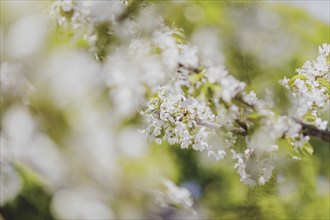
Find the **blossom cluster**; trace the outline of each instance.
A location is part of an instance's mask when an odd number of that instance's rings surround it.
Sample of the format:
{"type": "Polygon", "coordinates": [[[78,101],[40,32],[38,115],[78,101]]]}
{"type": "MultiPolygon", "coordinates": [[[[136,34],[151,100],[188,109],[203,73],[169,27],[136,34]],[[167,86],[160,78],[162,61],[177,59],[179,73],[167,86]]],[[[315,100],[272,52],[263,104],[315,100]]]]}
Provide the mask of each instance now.
{"type": "Polygon", "coordinates": [[[280,82],[289,90],[290,90],[293,97],[294,106],[292,110],[291,115],[299,119],[304,120],[308,122],[313,124],[320,129],[325,130],[327,127],[328,122],[324,121],[320,118],[321,114],[329,109],[330,101],[330,61],[329,63],[330,55],[330,44],[324,44],[319,47],[319,55],[316,60],[312,62],[308,61],[304,63],[303,67],[296,70],[298,74],[294,76],[291,79],[285,78],[280,82]]]}
{"type": "Polygon", "coordinates": [[[188,146],[192,145],[193,149],[201,151],[209,148],[207,141],[207,138],[209,134],[205,126],[198,126],[204,121],[214,122],[215,117],[212,113],[209,107],[207,107],[205,103],[200,103],[192,97],[187,98],[181,93],[173,91],[168,86],[160,88],[158,95],[159,99],[152,99],[149,104],[147,111],[151,113],[148,114],[146,119],[149,126],[146,130],[148,134],[152,133],[152,137],[156,137],[156,144],[162,144],[162,139],[166,140],[171,144],[179,143],[182,148],[188,148],[188,146]],[[164,136],[161,136],[162,132],[164,136]]]}
{"type": "MultiPolygon", "coordinates": [[[[132,201],[127,195],[136,193],[136,189],[157,189],[159,181],[158,176],[164,176],[167,168],[154,170],[156,161],[152,161],[147,142],[138,131],[138,126],[131,123],[125,125],[125,120],[136,116],[138,107],[143,101],[144,95],[148,89],[152,89],[170,75],[174,66],[171,60],[179,49],[173,36],[176,31],[166,27],[160,19],[145,22],[150,13],[154,13],[151,7],[136,15],[138,20],[130,19],[120,25],[116,25],[120,13],[115,10],[114,4],[119,6],[121,13],[126,7],[119,1],[54,1],[51,6],[50,13],[54,20],[47,20],[50,24],[54,21],[58,28],[54,30],[53,25],[46,25],[47,33],[42,40],[46,41],[66,30],[73,33],[68,35],[69,41],[61,42],[53,48],[44,48],[41,41],[37,43],[43,51],[30,50],[23,56],[10,57],[4,52],[4,60],[10,59],[1,63],[1,101],[4,96],[4,101],[0,135],[1,147],[1,183],[8,191],[1,194],[1,206],[7,205],[23,192],[25,182],[16,166],[23,167],[40,181],[40,186],[51,195],[50,207],[52,215],[61,219],[86,219],[144,218],[150,207],[139,207],[138,213],[126,208],[114,214],[115,204],[120,198],[129,207],[146,194],[141,193],[132,201]],[[105,24],[106,29],[114,28],[115,34],[121,41],[115,48],[106,52],[103,63],[96,55],[92,45],[102,38],[108,38],[110,34],[104,33],[96,36],[95,31],[100,24],[105,24]],[[143,181],[126,181],[136,174],[134,170],[122,164],[128,158],[133,158],[144,167],[137,174],[143,177],[143,181]],[[84,37],[94,37],[87,49],[84,45],[70,44],[84,37]],[[132,32],[135,27],[138,33],[132,32]],[[101,17],[103,11],[105,17],[101,17]]],[[[23,33],[27,30],[19,20],[10,28],[23,33]]],[[[163,157],[167,162],[165,166],[171,166],[172,159],[167,156],[163,157]]],[[[21,38],[10,39],[16,46],[21,38]]],[[[21,17],[23,23],[29,18],[21,17]]],[[[48,18],[40,16],[43,21],[48,18]]]]}
{"type": "MultiPolygon", "coordinates": [[[[250,97],[243,92],[245,84],[239,81],[232,76],[228,74],[222,65],[211,65],[208,63],[209,68],[200,69],[200,62],[198,50],[195,46],[189,45],[179,44],[180,49],[177,64],[177,72],[173,77],[165,86],[158,86],[156,95],[152,95],[145,110],[141,112],[146,121],[147,127],[142,131],[148,136],[150,140],[155,140],[157,144],[161,144],[166,140],[170,144],[178,144],[183,148],[187,148],[191,146],[194,150],[201,151],[207,151],[209,156],[213,156],[218,160],[223,159],[226,154],[225,150],[235,143],[236,137],[233,133],[235,129],[235,120],[240,119],[240,110],[238,106],[230,102],[239,94],[250,97]],[[215,131],[222,129],[222,135],[215,131]]],[[[253,100],[253,96],[249,99],[253,100]]],[[[250,110],[240,109],[244,111],[250,110]]]]}
{"type": "Polygon", "coordinates": [[[85,1],[63,0],[59,0],[51,4],[49,15],[51,19],[55,22],[57,26],[65,30],[70,32],[73,36],[72,37],[72,42],[82,41],[87,43],[91,48],[94,52],[95,50],[96,43],[98,39],[97,27],[104,22],[116,23],[117,17],[124,11],[125,7],[124,2],[120,1],[112,1],[108,2],[98,1],[85,1]]]}
{"type": "MultiPolygon", "coordinates": [[[[189,57],[190,62],[183,60],[178,61],[177,75],[167,85],[158,87],[158,93],[150,98],[146,109],[142,113],[145,118],[147,126],[143,132],[153,141],[159,144],[166,140],[170,144],[178,144],[183,148],[191,148],[198,151],[207,151],[209,156],[213,156],[217,160],[224,159],[230,149],[237,162],[235,168],[241,176],[241,181],[252,186],[258,184],[263,186],[271,177],[278,157],[277,153],[279,148],[278,141],[282,140],[290,146],[289,153],[293,159],[300,159],[299,151],[304,150],[311,152],[308,146],[309,136],[303,134],[301,125],[296,118],[289,115],[278,115],[274,112],[272,103],[258,98],[252,90],[248,94],[244,91],[245,83],[239,81],[229,74],[220,63],[212,62],[202,62],[198,48],[190,45],[182,45],[182,51],[179,57],[189,57]],[[240,136],[245,136],[245,144],[246,150],[242,153],[236,153],[236,139],[240,136]],[[252,127],[256,131],[249,133],[252,127]]],[[[308,93],[315,97],[314,104],[316,100],[317,89],[323,95],[319,96],[319,103],[314,105],[314,110],[312,114],[326,110],[326,106],[329,99],[324,83],[321,78],[313,79],[323,83],[314,82],[313,90],[308,93]]],[[[316,72],[321,77],[328,77],[328,67],[320,64],[316,64],[322,72],[316,72]]],[[[324,64],[327,53],[324,45],[317,62],[324,64]]],[[[306,94],[307,90],[302,91],[298,90],[294,95],[301,94],[299,100],[306,94]]],[[[317,118],[314,123],[323,124],[323,130],[326,123],[317,118]]],[[[299,84],[300,77],[294,82],[299,84]]],[[[300,116],[294,112],[294,116],[300,116]]],[[[297,111],[303,110],[298,107],[297,111]]]]}
{"type": "Polygon", "coordinates": [[[192,196],[190,192],[190,191],[183,187],[179,187],[175,185],[172,181],[168,180],[163,180],[163,184],[165,188],[164,190],[159,190],[155,192],[155,199],[158,204],[163,207],[174,206],[182,206],[187,209],[192,207],[193,203],[192,196]]]}
{"type": "Polygon", "coordinates": [[[232,156],[233,154],[233,159],[237,160],[234,167],[240,175],[242,182],[250,186],[254,186],[258,183],[259,185],[263,185],[272,177],[272,173],[275,167],[275,163],[278,156],[272,151],[275,151],[279,148],[275,145],[269,149],[267,153],[256,155],[253,148],[251,149],[247,149],[242,153],[238,153],[237,154],[235,150],[231,150],[232,156]]]}

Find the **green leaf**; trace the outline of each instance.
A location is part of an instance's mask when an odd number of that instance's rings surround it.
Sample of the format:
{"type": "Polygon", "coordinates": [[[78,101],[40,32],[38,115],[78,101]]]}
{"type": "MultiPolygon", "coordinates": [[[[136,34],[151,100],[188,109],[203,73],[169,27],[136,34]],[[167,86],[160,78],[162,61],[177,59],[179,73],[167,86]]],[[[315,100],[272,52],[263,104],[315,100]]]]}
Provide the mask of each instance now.
{"type": "Polygon", "coordinates": [[[81,38],[82,39],[77,40],[76,45],[78,46],[76,47],[83,48],[89,48],[89,43],[85,40],[81,38]]]}
{"type": "Polygon", "coordinates": [[[184,34],[179,32],[174,32],[172,36],[175,38],[177,44],[178,43],[184,43],[185,42],[185,38],[184,34]]]}
{"type": "Polygon", "coordinates": [[[294,151],[293,145],[290,139],[288,138],[280,138],[282,139],[278,139],[276,143],[279,147],[286,150],[291,153],[295,152],[294,151]]]}
{"type": "Polygon", "coordinates": [[[308,141],[307,143],[306,143],[300,148],[298,148],[298,150],[302,156],[307,157],[312,156],[314,151],[313,147],[312,146],[308,141]]]}
{"type": "Polygon", "coordinates": [[[330,82],[323,78],[317,78],[317,81],[323,86],[327,88],[327,91],[326,92],[330,94],[330,82]]]}
{"type": "Polygon", "coordinates": [[[310,122],[314,122],[316,118],[315,117],[315,116],[310,113],[307,113],[304,117],[305,120],[310,122]]]}
{"type": "Polygon", "coordinates": [[[189,81],[194,84],[195,83],[198,81],[199,81],[204,77],[204,73],[200,73],[196,74],[190,74],[189,77],[189,81]]]}
{"type": "Polygon", "coordinates": [[[263,116],[259,114],[256,112],[249,114],[247,118],[251,120],[257,120],[263,117],[263,116]]]}
{"type": "Polygon", "coordinates": [[[289,80],[288,84],[290,87],[294,86],[294,81],[295,83],[296,79],[298,79],[298,78],[303,80],[307,80],[307,77],[303,75],[299,74],[294,76],[289,80]]]}

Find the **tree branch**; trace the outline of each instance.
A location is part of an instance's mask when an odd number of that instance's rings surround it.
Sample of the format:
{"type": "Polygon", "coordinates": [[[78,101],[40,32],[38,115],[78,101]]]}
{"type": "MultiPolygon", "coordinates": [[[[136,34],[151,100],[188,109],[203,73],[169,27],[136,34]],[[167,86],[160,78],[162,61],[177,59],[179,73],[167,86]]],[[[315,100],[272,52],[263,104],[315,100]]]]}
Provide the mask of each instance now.
{"type": "Polygon", "coordinates": [[[182,64],[183,63],[178,63],[178,68],[187,68],[185,69],[189,70],[189,74],[196,74],[201,72],[202,71],[197,68],[187,67],[182,64]]]}
{"type": "Polygon", "coordinates": [[[255,106],[250,104],[243,100],[242,94],[240,93],[238,93],[234,98],[239,101],[251,108],[255,108],[255,106]]]}
{"type": "MultiPolygon", "coordinates": [[[[245,123],[238,120],[236,120],[240,122],[239,123],[237,122],[240,126],[241,127],[232,128],[234,129],[230,131],[238,135],[245,136],[248,134],[247,129],[247,125],[245,123]]],[[[222,127],[221,125],[216,123],[202,120],[198,120],[197,123],[199,125],[200,125],[211,128],[216,129],[218,129],[222,127]]]]}
{"type": "Polygon", "coordinates": [[[240,130],[242,131],[241,135],[245,136],[248,135],[248,127],[246,123],[238,119],[236,119],[235,122],[240,126],[240,130]]]}
{"type": "Polygon", "coordinates": [[[322,130],[313,125],[307,124],[299,120],[294,118],[294,122],[295,121],[302,126],[302,131],[304,136],[312,136],[320,139],[326,142],[330,143],[330,130],[326,129],[327,130],[322,130]]]}

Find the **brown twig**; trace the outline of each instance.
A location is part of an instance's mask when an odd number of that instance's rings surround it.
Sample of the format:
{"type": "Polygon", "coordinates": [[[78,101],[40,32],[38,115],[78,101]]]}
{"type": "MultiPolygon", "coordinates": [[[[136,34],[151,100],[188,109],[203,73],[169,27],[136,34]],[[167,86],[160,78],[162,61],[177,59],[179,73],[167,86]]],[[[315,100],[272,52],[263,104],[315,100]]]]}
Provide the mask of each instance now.
{"type": "Polygon", "coordinates": [[[248,135],[248,127],[246,123],[238,119],[236,119],[235,122],[239,125],[241,129],[240,128],[241,132],[242,130],[241,135],[245,136],[248,135]]]}
{"type": "Polygon", "coordinates": [[[200,70],[198,68],[188,67],[185,66],[181,63],[179,63],[178,66],[178,68],[187,68],[185,69],[189,70],[189,74],[195,74],[200,73],[200,70]]]}
{"type": "Polygon", "coordinates": [[[249,107],[251,108],[255,108],[255,106],[250,104],[243,100],[243,98],[241,93],[238,93],[234,98],[239,101],[243,103],[249,107]]]}
{"type": "Polygon", "coordinates": [[[294,117],[294,121],[295,121],[302,126],[302,131],[304,136],[312,136],[320,139],[326,142],[330,143],[330,130],[326,129],[327,130],[322,130],[313,125],[307,124],[295,118],[294,117]]]}

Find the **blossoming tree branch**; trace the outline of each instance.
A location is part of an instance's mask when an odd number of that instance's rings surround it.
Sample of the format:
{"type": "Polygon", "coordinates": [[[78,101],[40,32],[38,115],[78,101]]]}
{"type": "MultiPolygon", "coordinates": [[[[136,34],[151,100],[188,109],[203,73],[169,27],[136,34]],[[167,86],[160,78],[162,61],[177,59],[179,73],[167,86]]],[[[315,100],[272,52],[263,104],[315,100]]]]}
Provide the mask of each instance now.
{"type": "Polygon", "coordinates": [[[290,79],[283,79],[282,84],[292,93],[295,103],[289,115],[277,115],[265,101],[258,99],[253,91],[248,93],[244,91],[245,84],[239,81],[227,73],[222,66],[202,63],[198,57],[197,48],[180,44],[181,49],[178,53],[178,70],[169,83],[163,86],[159,86],[156,97],[151,97],[146,110],[142,113],[145,117],[148,126],[144,131],[151,140],[155,140],[158,145],[167,140],[170,144],[179,144],[181,148],[191,148],[198,151],[205,151],[217,160],[221,160],[230,152],[237,161],[235,167],[241,176],[242,182],[252,185],[258,183],[262,185],[271,177],[275,164],[279,147],[287,147],[289,155],[298,159],[301,151],[311,152],[311,148],[308,143],[310,135],[329,142],[329,132],[326,128],[327,122],[318,117],[329,107],[329,65],[327,61],[329,57],[330,45],[324,44],[319,50],[319,56],[315,62],[306,62],[302,69],[297,70],[298,74],[290,79]],[[245,137],[245,149],[241,154],[236,152],[236,142],[238,135],[245,137]],[[255,173],[248,173],[249,160],[253,160],[254,165],[258,167],[255,173]]]}
{"type": "MultiPolygon", "coordinates": [[[[330,97],[330,44],[324,43],[318,47],[318,56],[297,67],[295,75],[289,78],[285,77],[279,82],[287,92],[291,105],[287,112],[279,113],[272,100],[272,91],[267,89],[263,98],[258,97],[256,92],[248,84],[233,76],[225,67],[218,36],[208,29],[196,33],[196,41],[190,43],[183,30],[165,22],[151,3],[143,1],[59,1],[50,3],[46,21],[48,45],[42,49],[50,52],[45,56],[28,58],[35,48],[27,46],[23,53],[20,49],[10,51],[17,62],[1,64],[1,91],[3,95],[26,104],[25,108],[18,107],[6,112],[1,137],[4,144],[10,146],[4,164],[23,162],[36,169],[51,189],[61,189],[63,180],[76,187],[79,181],[98,186],[100,190],[86,195],[81,188],[57,193],[52,202],[59,217],[68,218],[60,207],[63,201],[73,202],[76,194],[78,200],[95,201],[94,206],[108,218],[112,216],[102,201],[104,192],[112,192],[117,195],[122,183],[119,183],[121,168],[128,165],[117,159],[122,154],[133,156],[139,155],[147,145],[139,138],[142,133],[149,143],[207,153],[209,160],[220,161],[226,159],[231,161],[232,168],[239,176],[242,183],[252,186],[264,185],[274,176],[282,158],[298,163],[306,157],[312,157],[314,147],[310,143],[311,137],[330,144],[330,133],[325,115],[329,113],[330,97]],[[44,161],[20,149],[24,145],[32,146],[31,152],[46,152],[51,159],[44,161]],[[61,130],[51,126],[54,121],[62,125],[61,130]],[[133,145],[140,146],[133,149],[129,137],[136,137],[133,145]],[[68,175],[65,170],[76,171],[79,175],[68,175]],[[69,146],[67,150],[58,150],[57,145],[69,146]],[[27,78],[21,73],[33,69],[27,78]],[[122,128],[129,123],[135,125],[126,130],[122,128]],[[26,130],[19,127],[17,121],[26,125],[26,130]],[[44,127],[36,125],[45,121],[49,123],[44,127]],[[59,53],[61,46],[70,48],[59,53]],[[57,170],[53,172],[51,164],[56,164],[57,170]],[[40,59],[38,64],[28,64],[40,59]],[[91,159],[92,165],[85,164],[91,159]],[[48,132],[44,135],[42,128],[48,132]],[[47,112],[46,117],[41,111],[47,112]]],[[[168,180],[164,180],[165,190],[155,192],[156,200],[162,206],[181,206],[188,208],[193,205],[190,192],[168,180]]],[[[19,187],[18,175],[8,169],[17,185],[12,184],[13,192],[0,201],[2,205],[13,196],[19,187]]],[[[25,21],[31,28],[40,23],[37,17],[25,21]]],[[[136,184],[129,180],[124,184],[136,184]]]]}

